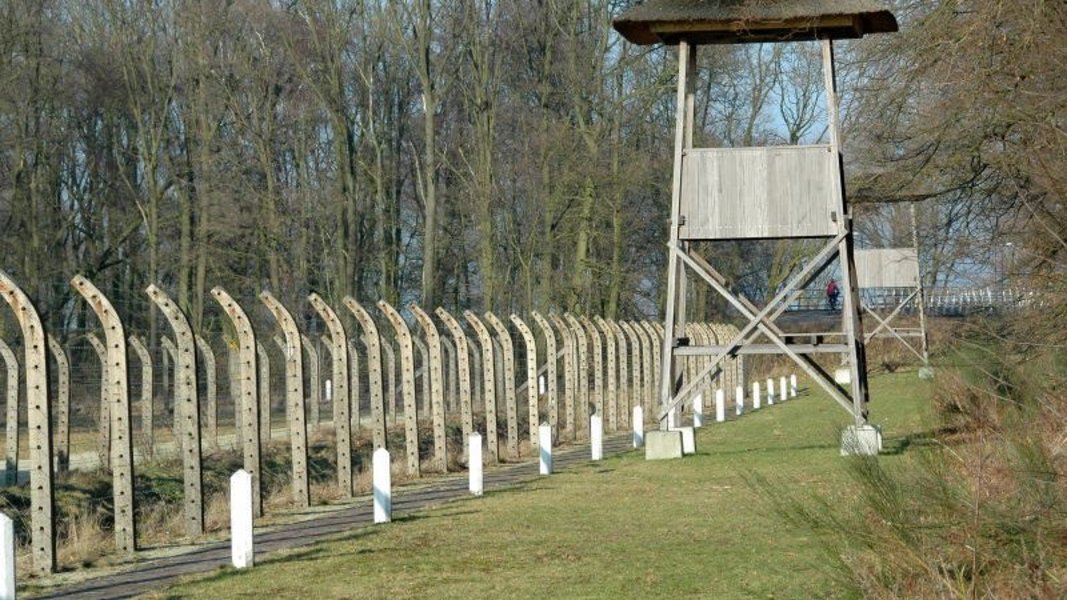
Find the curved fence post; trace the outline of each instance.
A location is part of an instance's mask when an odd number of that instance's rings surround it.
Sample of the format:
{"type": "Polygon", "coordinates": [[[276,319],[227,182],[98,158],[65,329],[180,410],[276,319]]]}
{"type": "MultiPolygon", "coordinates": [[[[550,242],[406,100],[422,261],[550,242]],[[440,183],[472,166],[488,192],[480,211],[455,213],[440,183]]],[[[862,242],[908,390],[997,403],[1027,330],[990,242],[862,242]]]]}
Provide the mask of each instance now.
{"type": "Polygon", "coordinates": [[[85,339],[89,341],[100,364],[99,406],[97,424],[97,453],[99,464],[106,469],[110,469],[111,436],[110,417],[110,397],[107,389],[109,380],[107,354],[106,346],[95,333],[90,332],[85,335],[85,339]]]}
{"type": "Polygon", "coordinates": [[[71,394],[70,379],[70,364],[66,351],[56,338],[49,334],[47,340],[50,352],[56,364],[56,378],[57,382],[56,399],[56,429],[54,433],[56,461],[60,472],[68,471],[69,465],[70,433],[70,398],[71,394]]]}
{"type": "Polygon", "coordinates": [[[184,518],[186,535],[197,536],[203,534],[202,480],[199,412],[195,344],[194,336],[186,316],[166,293],[151,283],[145,290],[147,294],[164,315],[174,332],[177,349],[174,380],[176,417],[180,414],[180,424],[177,428],[181,438],[180,448],[182,453],[184,488],[184,518]]]}
{"type": "Polygon", "coordinates": [[[177,349],[173,341],[167,335],[161,335],[160,346],[162,353],[162,379],[165,405],[168,394],[170,399],[171,421],[171,427],[176,446],[180,449],[183,440],[180,431],[180,418],[182,406],[178,399],[178,390],[177,377],[173,377],[173,386],[170,382],[170,375],[173,369],[177,376],[177,349]]]}
{"type": "MultiPolygon", "coordinates": [[[[258,404],[258,429],[261,446],[265,447],[272,439],[272,404],[271,367],[270,356],[265,345],[257,340],[255,344],[256,371],[254,375],[257,386],[255,391],[258,404]]],[[[248,414],[247,411],[242,411],[241,415],[248,414]]]]}
{"type": "Polygon", "coordinates": [[[616,401],[618,425],[619,429],[628,429],[630,425],[630,413],[632,409],[629,398],[630,382],[630,352],[627,346],[627,337],[618,321],[607,320],[606,323],[614,336],[617,354],[617,397],[616,401]]]}
{"type": "Polygon", "coordinates": [[[639,321],[633,322],[633,326],[641,341],[643,358],[643,378],[645,387],[643,397],[644,414],[646,418],[657,413],[656,406],[655,391],[659,388],[656,383],[655,364],[658,355],[655,351],[656,341],[654,334],[649,329],[645,327],[646,323],[639,321]]]}
{"type": "Polygon", "coordinates": [[[588,438],[590,409],[589,358],[588,338],[585,329],[579,320],[571,314],[566,314],[565,317],[570,325],[573,337],[576,341],[577,351],[576,374],[578,398],[576,416],[576,432],[579,440],[588,438]]]}
{"type": "Polygon", "coordinates": [[[272,314],[285,337],[285,350],[286,407],[292,462],[292,488],[293,500],[296,507],[303,508],[310,505],[307,463],[307,426],[305,420],[305,400],[303,386],[303,371],[301,338],[294,319],[286,308],[269,291],[262,291],[258,296],[272,314]]]}
{"type": "Polygon", "coordinates": [[[502,351],[504,397],[505,399],[507,426],[507,444],[509,459],[519,459],[517,404],[515,389],[514,346],[509,332],[504,324],[491,312],[486,312],[484,318],[496,332],[502,351]]]}
{"type": "Polygon", "coordinates": [[[141,428],[143,445],[146,456],[154,456],[153,423],[153,367],[149,350],[140,337],[131,334],[128,338],[129,345],[137,356],[141,366],[141,389],[140,400],[141,428]]]}
{"type": "Polygon", "coordinates": [[[546,366],[546,389],[548,420],[554,438],[559,435],[558,422],[558,383],[557,360],[557,347],[555,335],[549,322],[537,311],[533,311],[531,315],[540,329],[545,340],[546,366]]]}
{"type": "Polygon", "coordinates": [[[389,424],[395,426],[398,420],[396,408],[397,399],[396,372],[396,365],[395,352],[391,342],[387,339],[383,338],[381,348],[384,354],[385,378],[385,407],[387,419],[389,424]]]}
{"type": "Polygon", "coordinates": [[[443,381],[442,382],[446,408],[446,414],[450,412],[454,414],[457,412],[457,370],[455,358],[455,348],[449,336],[440,336],[440,340],[442,348],[443,381]]]}
{"type": "Polygon", "coordinates": [[[130,431],[130,409],[127,382],[127,362],[126,341],[123,326],[110,301],[88,280],[79,275],[73,278],[72,284],[76,291],[84,297],[102,324],[107,346],[107,385],[111,436],[110,455],[114,501],[114,537],[117,550],[121,553],[133,553],[136,549],[135,522],[136,510],[133,489],[133,461],[130,431]]]}
{"type": "Polygon", "coordinates": [[[400,314],[387,302],[379,300],[377,305],[394,329],[400,353],[401,381],[401,393],[403,401],[407,471],[408,475],[416,478],[420,476],[420,469],[418,435],[418,418],[416,405],[414,375],[414,355],[412,337],[408,328],[400,314]]]}
{"type": "Polygon", "coordinates": [[[199,351],[203,362],[205,378],[206,405],[205,410],[207,436],[212,447],[218,447],[218,430],[217,377],[217,368],[215,354],[209,343],[203,337],[196,335],[195,340],[196,346],[199,351]]]}
{"type": "Polygon", "coordinates": [[[319,362],[319,354],[312,340],[305,335],[301,334],[303,350],[307,355],[308,379],[309,387],[307,395],[309,427],[313,432],[320,427],[321,382],[319,362]]]}
{"type": "Polygon", "coordinates": [[[416,385],[417,413],[421,415],[425,415],[430,412],[430,408],[432,391],[429,381],[429,367],[428,350],[426,345],[416,334],[412,334],[412,340],[418,361],[413,361],[413,372],[415,382],[422,378],[422,386],[416,385]],[[419,369],[414,369],[414,365],[419,365],[419,369]],[[422,394],[417,393],[421,390],[422,394]]]}
{"type": "Polygon", "coordinates": [[[357,435],[362,423],[361,406],[360,373],[359,354],[354,339],[349,339],[347,344],[349,359],[349,383],[348,387],[350,398],[350,430],[357,435]]]}
{"type": "Polygon", "coordinates": [[[367,351],[367,365],[373,440],[374,449],[386,448],[385,408],[383,393],[381,348],[381,339],[377,328],[372,318],[362,306],[351,297],[346,296],[342,302],[356,318],[364,332],[362,338],[367,351]]]}
{"type": "Polygon", "coordinates": [[[0,354],[6,366],[6,398],[5,461],[5,471],[4,484],[8,486],[15,485],[17,482],[19,451],[19,367],[18,360],[8,344],[0,339],[0,354]]]}
{"type": "MultiPolygon", "coordinates": [[[[634,414],[633,407],[643,406],[642,395],[643,390],[642,371],[643,360],[642,359],[642,345],[637,333],[629,322],[622,321],[618,324],[625,333],[630,345],[630,363],[628,372],[630,377],[630,385],[629,389],[630,395],[630,406],[629,411],[634,414]]],[[[637,423],[630,423],[631,427],[637,426],[637,423]]]]}
{"type": "Polygon", "coordinates": [[[331,360],[331,403],[337,461],[338,488],[344,498],[350,498],[352,494],[351,449],[351,430],[349,380],[349,361],[347,347],[347,335],[341,321],[331,307],[315,292],[308,296],[309,302],[324,322],[329,333],[328,343],[324,347],[329,349],[331,360]]]}
{"type": "Polygon", "coordinates": [[[568,439],[572,441],[577,440],[577,433],[575,423],[575,406],[578,400],[576,385],[577,377],[576,372],[577,354],[573,337],[573,333],[563,319],[553,313],[550,318],[562,336],[564,348],[564,393],[560,396],[564,401],[564,421],[568,439]]]}
{"type": "MultiPolygon", "coordinates": [[[[257,345],[255,333],[245,312],[235,300],[221,287],[216,287],[211,290],[211,294],[220,305],[233,325],[237,338],[237,366],[236,381],[231,383],[232,391],[236,382],[235,415],[240,415],[240,425],[238,433],[243,457],[243,467],[252,477],[252,499],[255,516],[262,516],[261,469],[260,459],[261,447],[261,438],[260,411],[257,384],[257,345]]],[[[269,437],[269,423],[266,433],[269,437]]]]}
{"type": "Polygon", "coordinates": [[[483,387],[484,395],[483,399],[486,424],[486,442],[489,459],[495,462],[499,461],[499,443],[497,434],[495,368],[493,353],[493,342],[488,330],[478,317],[472,311],[464,311],[464,317],[474,330],[479,341],[481,356],[483,387]]]}
{"type": "Polygon", "coordinates": [[[0,270],[0,294],[8,303],[15,315],[23,337],[24,358],[30,468],[31,538],[34,571],[42,575],[52,573],[56,567],[54,528],[54,499],[52,449],[45,332],[37,311],[27,296],[4,272],[0,270]]]}
{"type": "Polygon", "coordinates": [[[515,314],[511,314],[510,319],[523,338],[526,349],[527,406],[528,410],[528,431],[531,449],[535,451],[539,450],[539,400],[537,355],[536,342],[532,332],[524,321],[515,314]]]}
{"type": "Polygon", "coordinates": [[[424,332],[429,356],[429,378],[423,381],[428,381],[431,394],[431,411],[434,445],[434,460],[435,468],[442,472],[447,472],[446,439],[444,400],[444,387],[443,383],[440,335],[430,316],[414,303],[408,306],[415,316],[424,332]]]}
{"type": "Polygon", "coordinates": [[[473,420],[471,376],[468,345],[466,336],[459,324],[445,309],[438,307],[435,312],[449,330],[456,349],[457,377],[459,385],[459,399],[461,418],[461,426],[463,431],[464,461],[468,461],[470,436],[473,431],[473,420]]]}
{"type": "Polygon", "coordinates": [[[603,358],[603,344],[597,328],[589,318],[583,315],[578,320],[583,326],[588,337],[592,342],[591,352],[593,356],[592,365],[594,384],[594,390],[591,396],[595,412],[601,419],[602,426],[605,413],[605,400],[603,358]]]}
{"type": "Polygon", "coordinates": [[[606,359],[605,373],[606,384],[605,391],[602,395],[606,413],[606,421],[605,426],[608,431],[614,431],[618,429],[618,383],[616,357],[616,349],[614,331],[602,317],[596,316],[594,321],[604,337],[604,343],[606,359]]]}

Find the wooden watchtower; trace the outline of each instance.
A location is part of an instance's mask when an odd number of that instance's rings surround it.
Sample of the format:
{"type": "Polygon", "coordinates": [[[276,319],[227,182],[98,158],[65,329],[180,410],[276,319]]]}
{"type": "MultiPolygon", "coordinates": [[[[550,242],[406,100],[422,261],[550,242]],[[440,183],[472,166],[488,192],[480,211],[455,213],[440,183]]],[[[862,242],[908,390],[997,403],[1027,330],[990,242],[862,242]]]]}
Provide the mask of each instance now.
{"type": "Polygon", "coordinates": [[[614,27],[630,42],[641,45],[662,44],[678,47],[677,99],[666,310],[662,359],[660,429],[667,429],[667,416],[693,393],[702,378],[718,376],[725,357],[756,353],[783,353],[791,358],[838,403],[853,415],[857,428],[866,428],[868,398],[863,335],[853,249],[851,216],[845,196],[833,41],[898,30],[894,15],[872,0],[647,0],[616,17],[614,27]],[[701,45],[821,40],[829,135],[827,144],[741,148],[696,148],[693,144],[696,54],[701,45]],[[823,239],[821,247],[762,308],[732,290],[727,279],[714,268],[713,257],[703,257],[692,247],[692,242],[744,239],[823,239]],[[833,344],[798,343],[775,323],[790,299],[827,269],[839,257],[843,297],[842,330],[833,344]],[[685,335],[687,282],[690,272],[720,294],[749,322],[732,341],[713,346],[691,346],[685,335]],[[815,352],[843,353],[851,372],[848,387],[842,387],[810,357],[815,352]],[[682,382],[678,359],[687,356],[712,357],[696,379],[682,382]]]}

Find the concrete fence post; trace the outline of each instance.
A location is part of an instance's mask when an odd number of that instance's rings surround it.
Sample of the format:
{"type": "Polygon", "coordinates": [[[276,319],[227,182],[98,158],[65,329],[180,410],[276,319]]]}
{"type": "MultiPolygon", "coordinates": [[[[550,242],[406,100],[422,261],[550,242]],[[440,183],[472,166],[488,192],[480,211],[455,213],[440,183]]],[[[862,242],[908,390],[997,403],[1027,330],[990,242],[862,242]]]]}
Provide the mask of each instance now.
{"type": "Polygon", "coordinates": [[[500,345],[503,370],[503,391],[507,429],[507,446],[509,459],[519,459],[518,440],[518,428],[517,405],[515,386],[514,346],[511,336],[505,325],[491,312],[485,312],[484,318],[490,325],[497,335],[497,339],[500,345]]]}
{"type": "Polygon", "coordinates": [[[578,319],[583,327],[588,338],[592,340],[591,351],[593,357],[592,364],[594,389],[591,395],[593,409],[596,415],[600,416],[602,425],[606,414],[605,405],[604,373],[603,368],[603,344],[597,329],[590,319],[584,315],[578,319]]]}
{"type": "Polygon", "coordinates": [[[548,416],[548,423],[552,429],[553,435],[559,436],[559,423],[558,400],[559,396],[558,383],[557,342],[552,328],[548,321],[538,312],[532,311],[531,315],[541,332],[545,340],[546,367],[545,392],[548,416]]]}
{"type": "Polygon", "coordinates": [[[254,566],[254,522],[253,489],[254,485],[253,476],[248,472],[242,469],[235,472],[230,479],[230,514],[231,548],[232,565],[238,569],[248,568],[254,566]]]}
{"type": "Polygon", "coordinates": [[[773,378],[767,378],[766,383],[766,406],[772,406],[775,400],[774,389],[774,382],[773,378]]]}
{"type": "Polygon", "coordinates": [[[790,398],[796,398],[798,394],[798,383],[796,374],[792,374],[790,377],[790,398]]]}
{"type": "Polygon", "coordinates": [[[8,486],[14,485],[17,481],[19,450],[19,365],[14,353],[6,342],[0,339],[0,354],[6,366],[6,376],[5,459],[5,476],[4,484],[8,486]]]}
{"type": "MultiPolygon", "coordinates": [[[[264,344],[257,341],[255,345],[255,358],[256,371],[253,375],[257,384],[255,392],[258,404],[258,428],[261,446],[265,448],[270,443],[272,436],[272,380],[270,354],[264,344]]],[[[239,411],[235,410],[235,415],[242,415],[242,419],[236,419],[239,429],[242,428],[241,422],[247,411],[239,411]]]]}
{"type": "Polygon", "coordinates": [[[495,363],[493,355],[493,342],[488,330],[479,318],[470,311],[465,311],[464,316],[476,334],[479,341],[481,357],[484,397],[484,405],[486,425],[486,445],[489,459],[495,462],[499,460],[499,454],[497,428],[496,405],[495,363]]]}
{"type": "Polygon", "coordinates": [[[110,412],[110,396],[108,392],[108,384],[110,380],[108,373],[108,363],[106,346],[94,332],[90,332],[85,335],[85,339],[89,342],[98,358],[100,365],[99,406],[97,424],[97,453],[99,464],[106,469],[110,469],[111,439],[110,412]]]}
{"type": "Polygon", "coordinates": [[[779,382],[779,401],[784,401],[789,398],[789,394],[787,386],[787,381],[785,376],[781,376],[779,382]]]}
{"type": "Polygon", "coordinates": [[[715,389],[716,421],[720,423],[725,422],[726,418],[726,413],[725,390],[721,388],[715,389]]]}
{"type": "Polygon", "coordinates": [[[174,386],[175,392],[175,419],[181,423],[175,428],[181,439],[179,447],[182,455],[184,500],[183,509],[186,536],[199,536],[204,532],[199,410],[195,342],[187,317],[170,298],[167,294],[151,283],[145,291],[167,320],[175,335],[176,351],[174,386]]]}
{"type": "Polygon", "coordinates": [[[302,347],[307,357],[308,385],[307,396],[308,420],[308,428],[312,431],[317,431],[321,423],[320,413],[321,397],[321,379],[319,359],[319,354],[312,340],[304,334],[301,334],[302,347]]]}
{"type": "Polygon", "coordinates": [[[632,354],[627,347],[627,337],[619,322],[613,321],[607,321],[615,336],[618,356],[617,373],[618,384],[616,405],[617,409],[618,428],[623,429],[628,428],[632,405],[630,401],[630,393],[631,385],[630,381],[631,365],[630,358],[632,354]]]}
{"type": "Polygon", "coordinates": [[[23,338],[28,434],[30,469],[30,520],[33,569],[37,574],[44,575],[54,571],[55,565],[53,462],[46,348],[46,334],[37,311],[28,297],[4,272],[0,270],[0,296],[7,302],[14,313],[23,338]]]}
{"type": "Polygon", "coordinates": [[[351,430],[349,380],[349,359],[347,345],[347,334],[340,319],[332,308],[315,292],[308,296],[309,302],[324,322],[329,333],[329,337],[323,339],[330,355],[331,363],[331,378],[327,382],[327,395],[331,401],[332,417],[335,434],[335,445],[337,465],[337,484],[342,497],[351,498],[353,486],[351,467],[351,430]]]}
{"type": "Polygon", "coordinates": [[[575,420],[577,425],[576,438],[585,440],[588,436],[589,418],[590,414],[589,363],[588,337],[580,321],[571,314],[564,315],[571,328],[572,335],[576,342],[577,352],[576,370],[575,375],[577,391],[575,420]]]}
{"type": "Polygon", "coordinates": [[[618,380],[615,337],[612,329],[602,317],[596,315],[594,322],[603,335],[603,339],[605,354],[605,389],[601,394],[607,420],[606,427],[608,431],[616,431],[618,427],[618,380]]]}
{"type": "Polygon", "coordinates": [[[429,388],[431,392],[430,412],[432,424],[434,448],[433,463],[436,470],[443,473],[447,471],[445,412],[445,395],[440,335],[430,315],[415,304],[410,304],[409,308],[415,316],[424,333],[429,359],[429,388]]]}
{"type": "Polygon", "coordinates": [[[694,427],[699,428],[704,425],[703,393],[701,392],[692,397],[692,418],[694,427]]]}
{"type": "Polygon", "coordinates": [[[205,378],[206,406],[204,411],[206,419],[205,429],[211,447],[218,447],[218,409],[217,386],[217,366],[215,354],[209,343],[202,336],[195,336],[196,347],[202,359],[205,378]]]}
{"type": "Polygon", "coordinates": [[[573,338],[573,333],[561,318],[552,313],[549,317],[562,337],[564,356],[564,381],[563,392],[559,395],[563,405],[563,427],[567,433],[567,439],[573,442],[576,438],[575,407],[578,397],[576,390],[576,350],[573,338]]]}
{"type": "Polygon", "coordinates": [[[406,462],[408,475],[416,478],[420,476],[420,467],[418,433],[418,415],[417,411],[414,375],[414,354],[412,337],[406,323],[398,312],[389,304],[381,300],[376,304],[391,324],[395,332],[395,338],[399,347],[401,375],[401,392],[403,403],[405,434],[406,462]]]}
{"type": "Polygon", "coordinates": [[[391,522],[392,505],[391,486],[391,457],[387,449],[381,448],[374,451],[372,460],[373,514],[375,524],[391,522]]]}
{"type": "Polygon", "coordinates": [[[761,397],[760,382],[752,382],[752,406],[753,410],[757,410],[761,408],[761,397]]]}
{"type": "Polygon", "coordinates": [[[467,339],[465,334],[459,324],[452,315],[444,309],[439,307],[435,312],[448,329],[456,349],[457,376],[459,384],[459,400],[463,441],[464,445],[463,454],[463,461],[469,461],[469,450],[470,437],[474,430],[473,423],[472,391],[471,386],[472,382],[467,339]]]}
{"type": "Polygon", "coordinates": [[[299,508],[309,507],[310,503],[307,462],[308,457],[307,442],[307,426],[305,418],[305,401],[303,381],[303,353],[300,333],[290,312],[269,291],[262,291],[258,296],[272,314],[285,337],[286,418],[288,422],[291,456],[292,490],[294,505],[299,508]]]}
{"type": "Polygon", "coordinates": [[[70,364],[66,351],[54,336],[48,334],[47,338],[50,352],[56,364],[56,379],[57,383],[55,409],[56,428],[54,433],[56,462],[60,472],[68,471],[69,465],[70,435],[70,399],[71,395],[70,376],[70,364]]]}
{"type": "Polygon", "coordinates": [[[381,339],[376,325],[368,312],[350,296],[345,296],[343,303],[355,317],[364,332],[362,339],[367,352],[366,356],[371,416],[372,440],[375,449],[386,447],[387,440],[386,435],[385,404],[382,372],[381,339]]]}
{"type": "MultiPolygon", "coordinates": [[[[87,279],[79,275],[73,278],[72,285],[79,294],[83,296],[99,319],[104,330],[107,349],[107,383],[110,429],[110,460],[114,501],[114,540],[119,554],[133,553],[136,549],[135,520],[136,509],[134,501],[133,486],[134,473],[130,426],[130,409],[127,382],[127,357],[126,338],[122,324],[111,302],[87,279]]],[[[49,468],[52,459],[49,455],[49,468]]]]}
{"type": "Polygon", "coordinates": [[[536,451],[540,443],[539,422],[539,400],[538,361],[536,343],[533,333],[524,321],[515,314],[511,314],[510,319],[523,339],[526,350],[525,359],[526,365],[528,428],[531,449],[536,451]]]}
{"type": "Polygon", "coordinates": [[[154,452],[153,419],[153,367],[150,353],[140,336],[130,335],[128,341],[139,361],[141,366],[141,381],[140,408],[141,428],[143,447],[147,456],[152,456],[154,452]]]}
{"type": "Polygon", "coordinates": [[[244,470],[250,477],[252,511],[256,517],[262,515],[261,472],[260,458],[262,437],[260,415],[260,399],[257,387],[257,348],[261,348],[262,344],[257,344],[254,331],[245,312],[235,300],[221,287],[215,287],[210,292],[222,308],[233,327],[236,335],[236,348],[230,348],[237,356],[234,380],[229,383],[239,426],[235,433],[240,441],[244,470]]]}

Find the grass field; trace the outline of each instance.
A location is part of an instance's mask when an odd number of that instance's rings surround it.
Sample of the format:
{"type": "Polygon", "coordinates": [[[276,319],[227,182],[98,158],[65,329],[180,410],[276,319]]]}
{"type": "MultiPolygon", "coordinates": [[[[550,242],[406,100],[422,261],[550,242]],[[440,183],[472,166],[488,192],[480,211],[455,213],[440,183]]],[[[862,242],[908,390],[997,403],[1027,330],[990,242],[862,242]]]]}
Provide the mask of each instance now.
{"type": "MultiPolygon", "coordinates": [[[[617,598],[655,594],[668,597],[755,598],[848,597],[848,590],[835,583],[816,541],[778,517],[766,493],[746,484],[747,477],[759,474],[793,497],[818,493],[845,507],[853,490],[838,452],[837,430],[849,417],[820,392],[811,390],[801,398],[747,415],[738,421],[704,428],[698,434],[698,454],[681,461],[645,462],[641,453],[632,452],[478,498],[470,498],[400,519],[389,525],[355,531],[338,539],[267,558],[245,573],[227,570],[156,593],[157,598],[404,598],[408,597],[477,598],[508,594],[518,597],[617,598]]],[[[872,420],[885,428],[886,461],[898,460],[894,452],[907,448],[907,437],[923,430],[930,389],[912,373],[899,373],[872,380],[872,420]]]]}

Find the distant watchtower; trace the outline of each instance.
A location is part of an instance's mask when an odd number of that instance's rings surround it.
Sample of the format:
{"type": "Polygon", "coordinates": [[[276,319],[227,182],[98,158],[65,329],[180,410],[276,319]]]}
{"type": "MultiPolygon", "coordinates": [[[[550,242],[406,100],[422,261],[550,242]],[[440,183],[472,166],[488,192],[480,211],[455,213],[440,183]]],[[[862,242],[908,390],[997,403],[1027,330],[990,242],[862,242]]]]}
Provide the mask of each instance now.
{"type": "Polygon", "coordinates": [[[860,38],[867,34],[898,31],[895,16],[872,0],[647,0],[616,17],[613,25],[628,41],[642,45],[661,43],[678,47],[677,99],[666,312],[662,361],[660,429],[667,427],[667,415],[692,394],[700,379],[719,376],[721,362],[729,356],[759,353],[782,353],[791,358],[854,417],[857,429],[866,426],[868,397],[863,336],[853,249],[851,214],[846,203],[840,145],[840,127],[833,44],[835,39],[860,38]],[[806,41],[821,40],[829,132],[828,144],[745,148],[693,148],[696,52],[699,45],[806,41]],[[751,239],[774,240],[803,238],[824,240],[822,247],[762,309],[730,289],[727,279],[691,247],[691,242],[751,239]],[[836,343],[797,343],[775,323],[786,303],[840,257],[843,299],[842,329],[836,343]],[[690,271],[722,295],[749,322],[733,340],[714,346],[692,346],[684,336],[686,315],[686,280],[690,271]],[[839,386],[810,356],[817,352],[845,354],[851,373],[848,388],[839,386]],[[709,356],[713,358],[696,379],[683,383],[678,357],[709,356]]]}

